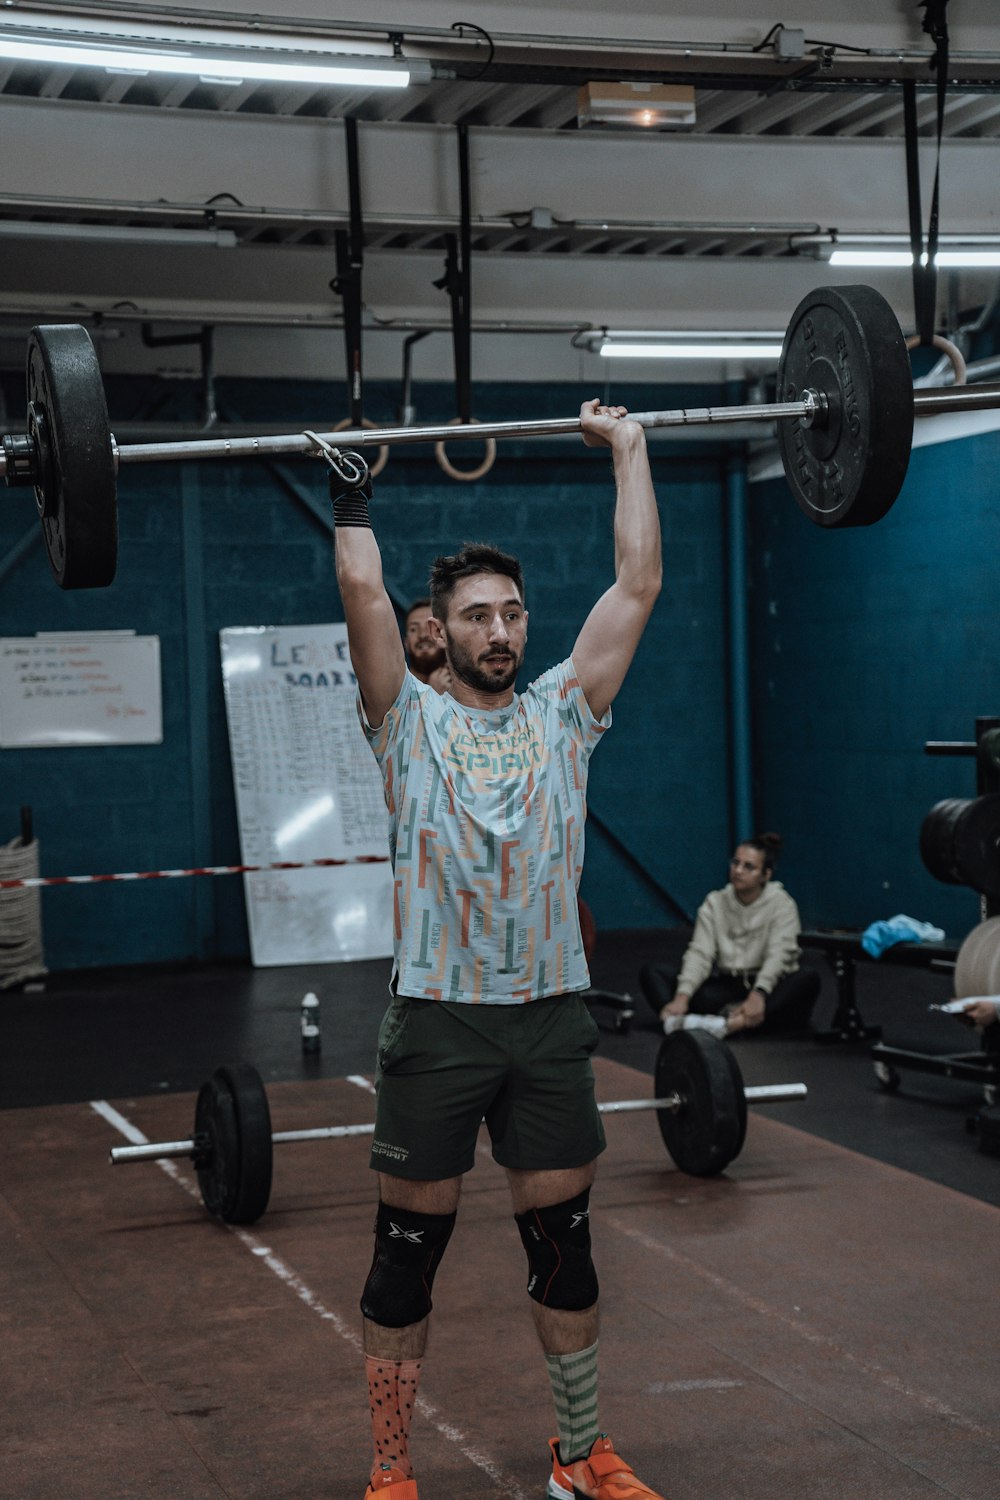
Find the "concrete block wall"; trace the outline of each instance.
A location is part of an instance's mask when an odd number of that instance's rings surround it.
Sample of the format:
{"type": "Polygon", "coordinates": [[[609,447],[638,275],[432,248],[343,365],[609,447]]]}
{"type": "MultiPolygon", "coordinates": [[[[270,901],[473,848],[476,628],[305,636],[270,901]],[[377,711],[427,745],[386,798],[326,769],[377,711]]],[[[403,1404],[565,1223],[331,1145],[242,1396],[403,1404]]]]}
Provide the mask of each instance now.
{"type": "Polygon", "coordinates": [[[1000,657],[996,642],[996,560],[1000,552],[1000,509],[996,502],[1000,433],[986,434],[915,449],[903,490],[890,513],[871,528],[825,533],[794,512],[782,479],[751,487],[754,527],[752,543],[753,657],[758,807],[788,840],[783,870],[808,922],[861,925],[900,913],[932,922],[958,938],[979,920],[979,898],[972,890],[941,884],[925,871],[918,852],[919,825],[932,804],[946,797],[976,795],[975,763],[968,759],[934,759],[922,753],[925,741],[973,739],[976,716],[1000,715],[1000,657]]]}

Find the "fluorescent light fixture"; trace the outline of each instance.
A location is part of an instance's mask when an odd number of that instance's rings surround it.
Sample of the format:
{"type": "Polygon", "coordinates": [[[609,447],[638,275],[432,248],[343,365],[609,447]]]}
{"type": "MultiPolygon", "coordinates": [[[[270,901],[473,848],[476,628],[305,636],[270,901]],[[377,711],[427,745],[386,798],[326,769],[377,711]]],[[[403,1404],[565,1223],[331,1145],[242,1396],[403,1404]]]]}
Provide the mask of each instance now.
{"type": "MultiPolygon", "coordinates": [[[[829,258],[830,266],[857,267],[907,268],[913,265],[912,253],[908,250],[856,250],[834,249],[829,258]]],[[[978,267],[1000,267],[1000,250],[969,250],[939,250],[935,258],[935,263],[939,268],[978,267]]],[[[927,258],[925,253],[922,264],[926,264],[927,258]]]]}
{"type": "Polygon", "coordinates": [[[776,334],[754,339],[749,337],[729,339],[722,338],[718,335],[707,335],[703,338],[692,335],[670,337],[640,342],[607,338],[595,348],[602,357],[672,359],[677,360],[776,360],[782,352],[782,336],[776,334]]]}
{"type": "Polygon", "coordinates": [[[936,263],[939,267],[995,267],[1000,266],[1000,250],[984,251],[939,251],[935,257],[936,263]]]}
{"type": "Polygon", "coordinates": [[[874,251],[833,250],[829,258],[829,265],[834,266],[901,267],[912,266],[912,255],[910,251],[874,251]]]}
{"type": "Polygon", "coordinates": [[[319,64],[309,61],[292,63],[252,57],[248,50],[241,55],[184,50],[174,52],[141,47],[117,47],[77,45],[34,38],[14,38],[0,35],[0,59],[46,63],[57,66],[102,68],[109,71],[143,76],[154,74],[194,76],[204,81],[236,85],[249,80],[341,86],[406,88],[413,81],[430,81],[430,64],[416,64],[405,60],[364,58],[336,64],[319,64]]]}
{"type": "Polygon", "coordinates": [[[239,241],[234,231],[201,227],[186,229],[151,225],[83,224],[52,223],[27,220],[0,220],[0,238],[32,240],[63,240],[74,243],[96,243],[167,244],[178,246],[210,246],[218,248],[235,248],[239,241]]]}

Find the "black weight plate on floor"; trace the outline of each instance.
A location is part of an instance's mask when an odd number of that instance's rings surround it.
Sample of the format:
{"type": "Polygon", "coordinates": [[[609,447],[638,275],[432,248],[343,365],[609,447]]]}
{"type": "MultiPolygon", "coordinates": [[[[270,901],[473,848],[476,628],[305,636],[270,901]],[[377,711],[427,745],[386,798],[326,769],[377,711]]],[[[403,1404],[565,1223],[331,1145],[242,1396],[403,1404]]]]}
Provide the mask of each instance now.
{"type": "Polygon", "coordinates": [[[57,583],[65,589],[109,586],[115,576],[118,549],[116,480],[105,394],[94,346],[82,325],[38,325],[29,333],[26,370],[29,432],[35,441],[37,470],[35,492],[50,566],[57,583]]]}
{"type": "Polygon", "coordinates": [[[880,294],[866,285],[815,289],[798,305],[787,330],[778,369],[777,401],[798,401],[806,389],[818,390],[827,400],[826,422],[808,429],[800,420],[778,420],[778,438],[785,474],[796,502],[813,523],[825,527],[865,526],[876,522],[890,509],[903,483],[910,458],[914,410],[912,373],[903,335],[891,307],[880,294]]]}
{"type": "Polygon", "coordinates": [[[702,1030],[675,1031],[664,1038],[657,1056],[654,1081],[656,1099],[677,1093],[683,1102],[679,1110],[658,1109],[656,1113],[664,1144],[679,1169],[691,1175],[708,1176],[721,1172],[739,1153],[746,1129],[746,1101],[732,1054],[726,1044],[702,1030]]]}
{"type": "Polygon", "coordinates": [[[963,884],[992,899],[1000,899],[1000,794],[987,794],[971,800],[957,820],[954,843],[954,863],[963,884]]]}
{"type": "Polygon", "coordinates": [[[739,1156],[745,1142],[747,1127],[747,1104],[743,1076],[734,1052],[727,1044],[722,1043],[736,1097],[737,1117],[737,1140],[732,1160],[739,1156]]]}
{"type": "Polygon", "coordinates": [[[201,1087],[197,1100],[193,1135],[196,1145],[194,1160],[203,1201],[210,1214],[225,1219],[238,1190],[240,1150],[239,1131],[232,1091],[218,1072],[201,1087]]]}
{"type": "Polygon", "coordinates": [[[949,798],[940,801],[931,808],[922,821],[919,838],[920,855],[925,867],[932,876],[943,883],[963,885],[964,881],[956,862],[956,833],[960,818],[970,804],[970,799],[960,798],[949,798]]]}
{"type": "Polygon", "coordinates": [[[266,1210],[271,1188],[273,1148],[269,1108],[262,1080],[251,1064],[239,1065],[219,1068],[200,1090],[196,1106],[194,1137],[198,1147],[203,1140],[206,1146],[196,1154],[195,1163],[202,1197],[208,1211],[228,1224],[253,1224],[266,1210]]]}

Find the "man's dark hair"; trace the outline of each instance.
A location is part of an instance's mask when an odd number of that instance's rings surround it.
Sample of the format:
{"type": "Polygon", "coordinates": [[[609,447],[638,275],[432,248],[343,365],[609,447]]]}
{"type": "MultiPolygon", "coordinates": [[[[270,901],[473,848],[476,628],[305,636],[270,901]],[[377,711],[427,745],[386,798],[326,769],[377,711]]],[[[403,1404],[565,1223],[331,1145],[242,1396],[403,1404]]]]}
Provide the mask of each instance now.
{"type": "Polygon", "coordinates": [[[463,578],[484,573],[504,575],[512,580],[523,603],[524,597],[524,583],[522,570],[518,559],[487,543],[466,543],[458,553],[448,556],[440,556],[432,562],[429,578],[431,608],[434,616],[442,621],[446,619],[450,598],[458,581],[463,578]]]}
{"type": "Polygon", "coordinates": [[[408,619],[409,615],[418,609],[430,608],[431,602],[430,598],[423,597],[414,600],[407,608],[405,614],[405,618],[408,619]]]}

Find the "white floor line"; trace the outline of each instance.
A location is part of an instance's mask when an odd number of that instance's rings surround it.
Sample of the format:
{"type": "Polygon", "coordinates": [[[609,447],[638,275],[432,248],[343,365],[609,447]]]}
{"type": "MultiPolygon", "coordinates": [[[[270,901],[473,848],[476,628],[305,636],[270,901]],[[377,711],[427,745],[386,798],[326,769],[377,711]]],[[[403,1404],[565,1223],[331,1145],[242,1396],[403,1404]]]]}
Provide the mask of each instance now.
{"type": "MultiPolygon", "coordinates": [[[[330,1325],[339,1337],[361,1356],[363,1352],[362,1340],[353,1320],[349,1323],[340,1314],[326,1306],[293,1269],[277,1256],[257,1237],[241,1227],[225,1225],[227,1229],[313,1312],[330,1325]]],[[[444,1419],[437,1408],[423,1396],[417,1396],[416,1408],[441,1436],[456,1447],[463,1457],[480,1470],[499,1487],[507,1491],[511,1500],[530,1500],[529,1495],[517,1485],[516,1481],[487,1456],[474,1448],[462,1430],[444,1419]]],[[[132,1144],[146,1144],[149,1140],[136,1126],[105,1100],[91,1101],[89,1106],[132,1144]]],[[[155,1163],[192,1198],[200,1203],[201,1196],[196,1182],[179,1168],[175,1159],[163,1159],[155,1163]]],[[[358,1074],[348,1080],[373,1092],[373,1086],[358,1074]]]]}
{"type": "Polygon", "coordinates": [[[741,1380],[710,1378],[652,1382],[643,1388],[644,1394],[655,1395],[686,1393],[693,1391],[717,1391],[741,1388],[747,1383],[741,1380]]]}

